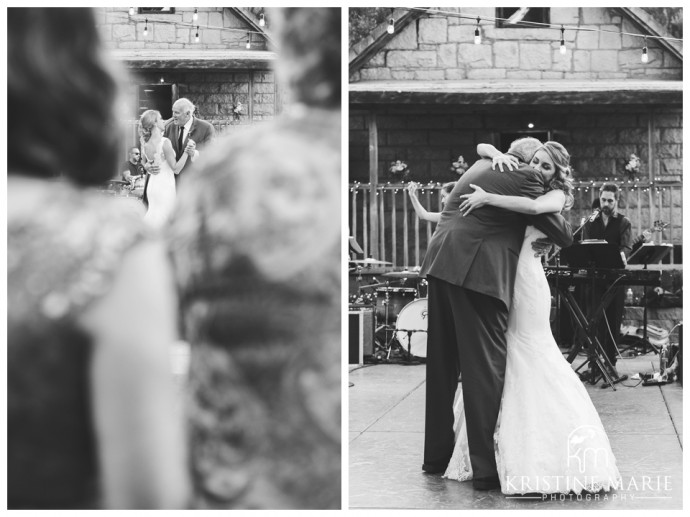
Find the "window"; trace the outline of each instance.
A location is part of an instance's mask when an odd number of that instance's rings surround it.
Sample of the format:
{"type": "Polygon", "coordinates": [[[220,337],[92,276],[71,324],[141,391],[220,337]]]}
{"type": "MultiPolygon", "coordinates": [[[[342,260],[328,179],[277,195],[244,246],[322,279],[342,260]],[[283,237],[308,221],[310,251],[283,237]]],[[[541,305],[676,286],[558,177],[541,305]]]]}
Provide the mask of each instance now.
{"type": "Polygon", "coordinates": [[[167,120],[172,117],[172,105],[175,99],[173,97],[173,84],[149,84],[138,86],[138,109],[137,113],[139,117],[145,111],[149,109],[158,110],[161,114],[162,118],[167,120]]]}
{"type": "Polygon", "coordinates": [[[496,8],[496,18],[510,20],[510,22],[498,20],[496,22],[496,27],[501,28],[524,28],[535,27],[534,23],[550,23],[550,8],[512,8],[496,8]]]}
{"type": "Polygon", "coordinates": [[[138,14],[175,14],[175,7],[138,7],[138,14]]]}

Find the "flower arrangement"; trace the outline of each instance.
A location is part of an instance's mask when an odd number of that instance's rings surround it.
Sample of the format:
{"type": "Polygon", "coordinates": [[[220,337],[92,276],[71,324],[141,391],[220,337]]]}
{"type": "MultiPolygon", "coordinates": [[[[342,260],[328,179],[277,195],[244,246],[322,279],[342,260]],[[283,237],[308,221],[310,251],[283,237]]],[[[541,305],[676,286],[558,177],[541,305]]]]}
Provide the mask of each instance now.
{"type": "Polygon", "coordinates": [[[450,170],[458,174],[458,176],[462,176],[467,170],[469,166],[462,155],[460,155],[457,160],[452,162],[450,170]]]}
{"type": "Polygon", "coordinates": [[[238,103],[233,103],[232,107],[232,111],[233,119],[237,121],[238,120],[239,120],[242,113],[243,113],[244,107],[240,101],[236,102],[238,103]]]}
{"type": "Polygon", "coordinates": [[[633,153],[630,156],[628,161],[624,168],[625,172],[629,179],[633,180],[640,171],[641,163],[641,159],[633,153]]]}
{"type": "Polygon", "coordinates": [[[409,170],[408,165],[404,162],[400,160],[397,160],[390,163],[389,172],[394,176],[400,178],[398,179],[404,180],[409,174],[409,170]]]}

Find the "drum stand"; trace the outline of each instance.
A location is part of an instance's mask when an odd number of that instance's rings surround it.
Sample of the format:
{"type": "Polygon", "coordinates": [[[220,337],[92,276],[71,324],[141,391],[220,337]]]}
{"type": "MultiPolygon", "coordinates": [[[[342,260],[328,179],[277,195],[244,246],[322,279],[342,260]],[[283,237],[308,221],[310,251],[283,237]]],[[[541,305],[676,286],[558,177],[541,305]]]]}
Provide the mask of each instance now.
{"type": "Polygon", "coordinates": [[[419,329],[397,329],[397,331],[406,332],[408,337],[407,356],[407,361],[403,364],[410,365],[415,365],[422,364],[422,362],[418,360],[412,360],[411,345],[412,335],[417,332],[427,332],[427,330],[419,329]]]}

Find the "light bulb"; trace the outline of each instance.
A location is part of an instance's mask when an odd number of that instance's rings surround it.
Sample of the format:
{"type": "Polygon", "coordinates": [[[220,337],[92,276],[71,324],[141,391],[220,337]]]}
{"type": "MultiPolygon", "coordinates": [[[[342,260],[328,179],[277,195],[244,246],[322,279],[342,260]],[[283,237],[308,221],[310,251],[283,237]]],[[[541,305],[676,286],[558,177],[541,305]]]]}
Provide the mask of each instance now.
{"type": "Polygon", "coordinates": [[[642,49],[641,62],[644,63],[648,63],[649,59],[648,52],[648,50],[646,46],[642,49]]]}
{"type": "Polygon", "coordinates": [[[389,23],[387,27],[387,30],[388,34],[392,34],[395,32],[394,23],[394,19],[392,18],[390,18],[389,23]]]}
{"type": "Polygon", "coordinates": [[[263,13],[260,14],[259,25],[262,27],[266,26],[265,25],[265,17],[263,13]]]}
{"type": "Polygon", "coordinates": [[[246,49],[250,49],[251,47],[251,43],[250,39],[248,39],[246,45],[246,49]]]}
{"type": "Polygon", "coordinates": [[[563,55],[565,55],[567,51],[564,40],[561,40],[560,47],[560,53],[563,55]]]}
{"type": "Polygon", "coordinates": [[[529,124],[528,122],[528,128],[530,129],[534,128],[534,124],[530,122],[529,124]]]}
{"type": "Polygon", "coordinates": [[[129,10],[129,15],[132,16],[135,14],[135,9],[134,7],[130,7],[129,10]]]}
{"type": "Polygon", "coordinates": [[[479,28],[478,27],[475,29],[474,38],[474,44],[477,45],[481,44],[481,36],[479,28]]]}
{"type": "Polygon", "coordinates": [[[194,10],[193,17],[193,21],[197,21],[198,19],[198,10],[196,7],[194,10]]]}
{"type": "Polygon", "coordinates": [[[160,79],[160,83],[162,84],[164,83],[164,79],[162,76],[160,79]]]}
{"type": "Polygon", "coordinates": [[[198,43],[199,43],[200,39],[199,34],[199,26],[197,26],[197,29],[195,37],[195,42],[198,43]]]}

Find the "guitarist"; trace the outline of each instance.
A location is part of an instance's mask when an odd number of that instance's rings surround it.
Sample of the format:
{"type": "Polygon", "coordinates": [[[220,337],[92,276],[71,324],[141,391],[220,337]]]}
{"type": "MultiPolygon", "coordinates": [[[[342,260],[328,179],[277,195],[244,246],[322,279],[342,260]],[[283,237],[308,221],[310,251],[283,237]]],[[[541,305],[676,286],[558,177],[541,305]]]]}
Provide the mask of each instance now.
{"type": "MultiPolygon", "coordinates": [[[[621,254],[627,258],[631,254],[632,244],[631,223],[629,219],[622,214],[618,212],[619,188],[615,183],[606,182],[602,185],[599,192],[600,210],[599,214],[591,220],[587,221],[583,229],[583,239],[603,239],[609,243],[617,245],[621,254]]],[[[623,314],[625,298],[625,289],[617,286],[614,298],[605,310],[606,317],[601,320],[598,337],[610,362],[615,366],[618,354],[616,344],[620,336],[620,326],[623,314]]],[[[595,289],[597,301],[601,299],[604,292],[611,286],[604,284],[599,284],[595,289]]],[[[591,300],[591,296],[588,296],[587,300],[591,300]]]]}

